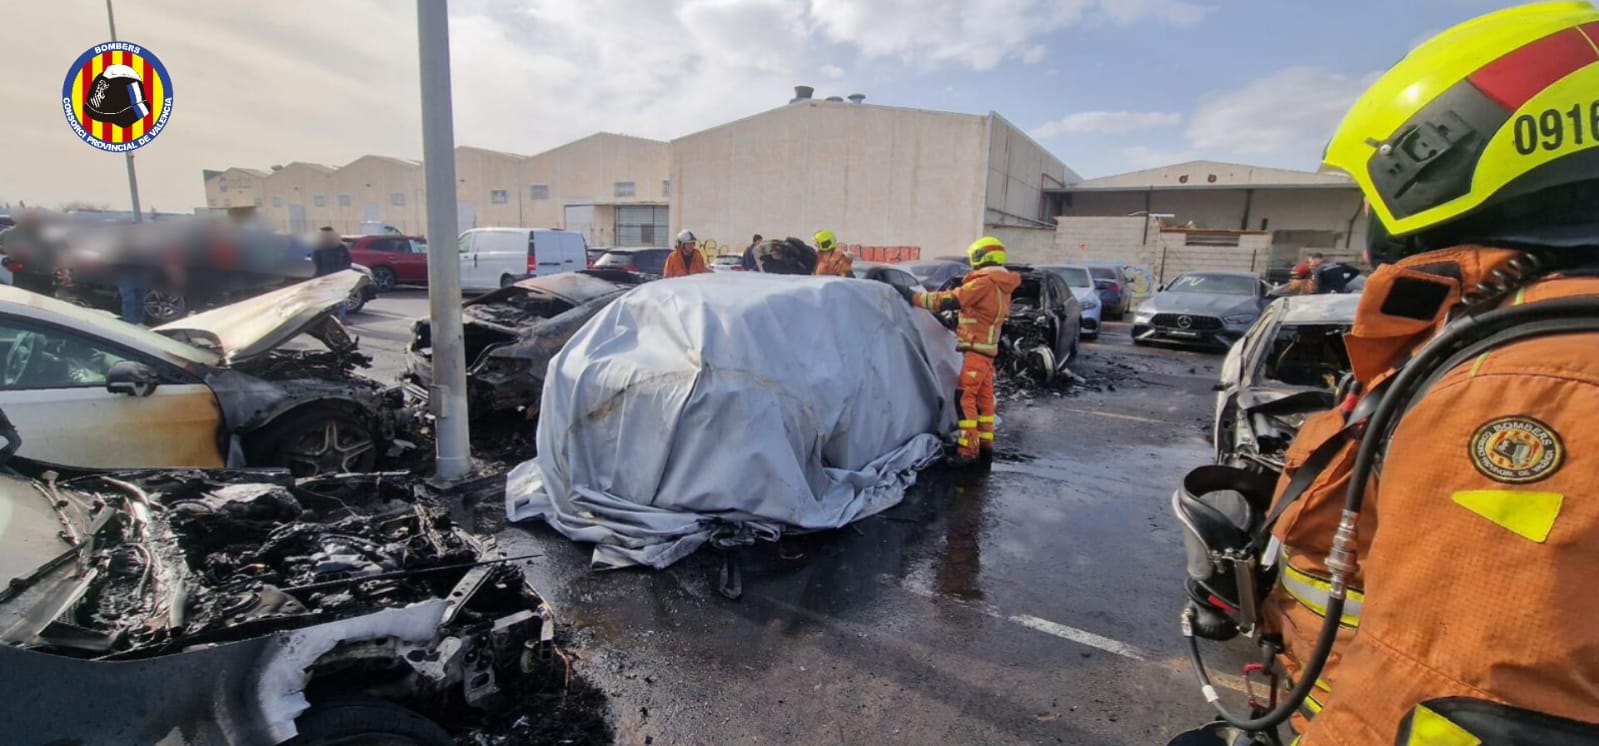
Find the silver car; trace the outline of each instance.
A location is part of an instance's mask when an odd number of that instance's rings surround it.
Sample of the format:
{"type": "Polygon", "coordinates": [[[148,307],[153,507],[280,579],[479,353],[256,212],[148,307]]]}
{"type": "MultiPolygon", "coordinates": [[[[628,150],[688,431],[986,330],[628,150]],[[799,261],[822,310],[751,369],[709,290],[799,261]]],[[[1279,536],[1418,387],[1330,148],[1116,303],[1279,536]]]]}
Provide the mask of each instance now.
{"type": "Polygon", "coordinates": [[[1080,332],[1081,338],[1088,340],[1096,340],[1099,335],[1103,310],[1103,305],[1088,267],[1081,265],[1048,265],[1038,267],[1038,269],[1051,272],[1062,279],[1077,299],[1082,309],[1080,332]]]}
{"type": "Polygon", "coordinates": [[[1158,341],[1177,342],[1226,348],[1242,336],[1259,317],[1268,302],[1269,286],[1254,273],[1218,271],[1185,272],[1138,307],[1134,314],[1132,331],[1133,343],[1141,345],[1158,341]]]}

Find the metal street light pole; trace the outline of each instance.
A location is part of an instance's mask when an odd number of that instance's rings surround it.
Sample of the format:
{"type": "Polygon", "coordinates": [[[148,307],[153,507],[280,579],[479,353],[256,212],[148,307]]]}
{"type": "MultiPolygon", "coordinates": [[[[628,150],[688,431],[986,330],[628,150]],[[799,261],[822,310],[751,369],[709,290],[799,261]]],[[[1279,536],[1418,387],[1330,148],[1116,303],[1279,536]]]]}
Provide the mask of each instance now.
{"type": "Polygon", "coordinates": [[[446,482],[459,480],[470,471],[469,438],[459,266],[456,257],[457,226],[452,109],[447,0],[417,0],[423,149],[425,176],[427,233],[431,249],[428,265],[433,378],[428,400],[435,419],[437,442],[436,478],[446,482]]]}
{"type": "MultiPolygon", "coordinates": [[[[138,187],[133,153],[129,150],[125,155],[131,199],[131,205],[135,223],[143,221],[138,191],[138,187]]],[[[112,4],[112,0],[106,0],[106,7],[111,41],[117,41],[112,4]]]]}

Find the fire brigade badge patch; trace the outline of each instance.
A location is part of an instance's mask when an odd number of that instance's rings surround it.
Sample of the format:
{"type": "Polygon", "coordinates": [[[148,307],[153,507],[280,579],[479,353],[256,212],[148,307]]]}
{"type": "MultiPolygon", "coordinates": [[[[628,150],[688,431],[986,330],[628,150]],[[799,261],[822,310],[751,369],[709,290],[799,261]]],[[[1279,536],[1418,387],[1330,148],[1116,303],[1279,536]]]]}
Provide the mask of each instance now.
{"type": "Polygon", "coordinates": [[[1469,445],[1469,454],[1476,469],[1485,476],[1499,482],[1514,484],[1532,483],[1547,478],[1562,466],[1565,454],[1563,442],[1557,433],[1545,423],[1527,416],[1508,416],[1494,419],[1483,424],[1474,432],[1469,445]]]}

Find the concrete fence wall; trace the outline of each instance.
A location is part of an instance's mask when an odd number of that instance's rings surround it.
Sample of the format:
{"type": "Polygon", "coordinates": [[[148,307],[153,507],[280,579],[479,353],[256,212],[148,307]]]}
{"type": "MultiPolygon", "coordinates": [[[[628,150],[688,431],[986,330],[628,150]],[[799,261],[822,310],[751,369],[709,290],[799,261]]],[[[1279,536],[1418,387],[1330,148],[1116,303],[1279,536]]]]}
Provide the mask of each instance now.
{"type": "Polygon", "coordinates": [[[1271,236],[1267,233],[1237,233],[1238,246],[1218,246],[1196,243],[1196,234],[1188,231],[1165,230],[1159,232],[1155,262],[1148,265],[1155,275],[1157,284],[1164,284],[1186,272],[1210,270],[1223,270],[1262,273],[1268,268],[1271,256],[1271,236]]]}
{"type": "Polygon", "coordinates": [[[1008,261],[1027,264],[1053,264],[1066,262],[1065,256],[1058,249],[1055,230],[1046,228],[1033,228],[1009,226],[989,225],[985,233],[999,239],[1006,245],[1008,261]]]}
{"type": "Polygon", "coordinates": [[[1060,261],[1073,262],[1114,261],[1151,266],[1156,252],[1158,229],[1147,225],[1144,217],[1058,217],[1055,235],[1055,249],[1060,261]]]}

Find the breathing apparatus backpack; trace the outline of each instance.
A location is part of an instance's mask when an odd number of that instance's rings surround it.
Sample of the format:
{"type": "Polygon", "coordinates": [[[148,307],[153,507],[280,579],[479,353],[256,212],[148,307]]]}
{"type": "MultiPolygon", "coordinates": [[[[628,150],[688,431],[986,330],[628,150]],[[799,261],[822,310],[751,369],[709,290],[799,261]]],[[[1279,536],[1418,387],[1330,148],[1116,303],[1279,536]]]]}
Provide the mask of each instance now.
{"type": "MultiPolygon", "coordinates": [[[[1555,259],[1510,250],[1463,247],[1411,258],[1385,278],[1393,284],[1377,288],[1389,296],[1362,301],[1363,318],[1369,306],[1399,320],[1379,319],[1374,323],[1408,342],[1388,345],[1396,352],[1388,356],[1365,354],[1365,369],[1357,362],[1355,377],[1370,383],[1363,395],[1340,396],[1345,406],[1309,420],[1289,454],[1286,471],[1279,480],[1243,469],[1216,465],[1200,467],[1187,475],[1171,501],[1183,529],[1188,575],[1185,586],[1189,598],[1180,623],[1203,694],[1216,709],[1220,723],[1275,744],[1275,729],[1301,708],[1317,686],[1335,644],[1357,634],[1345,611],[1359,612],[1357,538],[1368,539],[1375,527],[1374,516],[1361,511],[1374,471],[1403,415],[1445,374],[1493,349],[1540,337],[1599,332],[1599,296],[1585,295],[1501,308],[1494,301],[1553,268],[1555,259]],[[1312,542],[1308,555],[1318,555],[1321,626],[1303,640],[1312,652],[1299,658],[1286,696],[1277,686],[1274,668],[1283,630],[1273,628],[1263,611],[1274,585],[1282,584],[1283,573],[1295,573],[1272,534],[1279,523],[1296,521],[1314,507],[1315,519],[1292,526],[1297,538],[1313,528],[1325,539],[1312,542]],[[1249,715],[1236,714],[1223,705],[1200,654],[1199,638],[1227,640],[1242,632],[1262,647],[1263,662],[1245,667],[1246,682],[1256,671],[1266,674],[1265,701],[1250,692],[1249,715]],[[1417,307],[1401,308],[1392,300],[1399,291],[1423,300],[1417,307]],[[1466,310],[1445,323],[1447,309],[1461,305],[1466,310]]],[[[1595,741],[1563,740],[1572,720],[1518,732],[1545,738],[1527,743],[1599,743],[1595,741]]],[[[1353,354],[1362,340],[1346,339],[1353,354]]],[[[1566,274],[1593,273],[1591,268],[1566,274]]]]}

